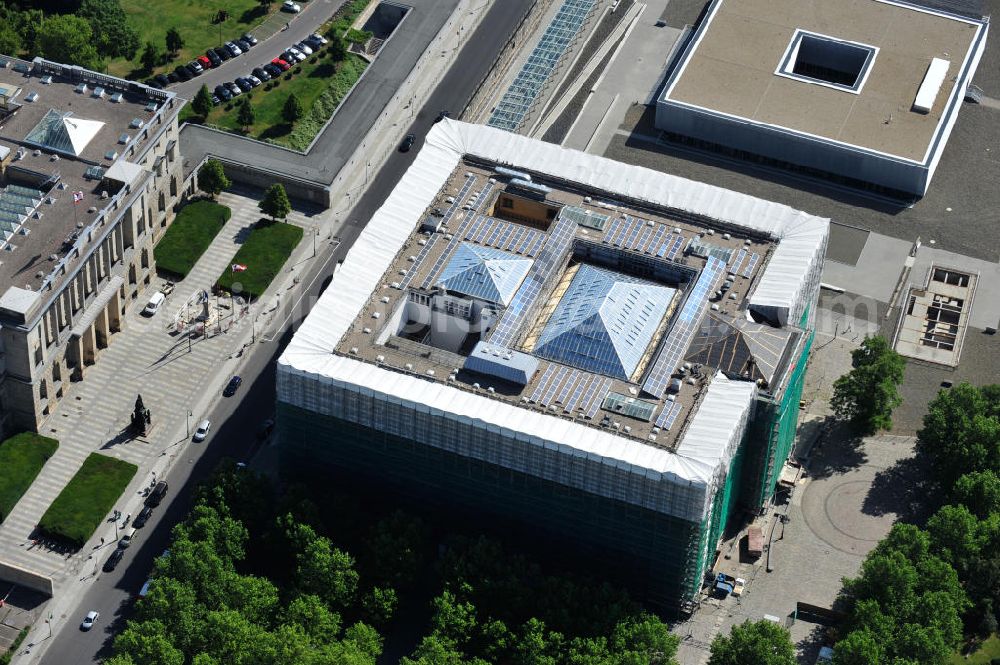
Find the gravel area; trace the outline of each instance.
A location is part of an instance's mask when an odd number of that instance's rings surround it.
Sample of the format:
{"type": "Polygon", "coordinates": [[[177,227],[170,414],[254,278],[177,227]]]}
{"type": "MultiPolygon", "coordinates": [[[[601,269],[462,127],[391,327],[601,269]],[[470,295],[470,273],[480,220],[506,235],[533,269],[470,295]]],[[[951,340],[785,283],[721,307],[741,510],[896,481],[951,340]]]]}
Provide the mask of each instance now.
{"type": "Polygon", "coordinates": [[[609,65],[616,49],[612,47],[591,75],[578,90],[571,101],[552,125],[546,131],[541,138],[544,141],[557,144],[561,144],[581,111],[590,91],[600,77],[604,70],[609,65]]]}

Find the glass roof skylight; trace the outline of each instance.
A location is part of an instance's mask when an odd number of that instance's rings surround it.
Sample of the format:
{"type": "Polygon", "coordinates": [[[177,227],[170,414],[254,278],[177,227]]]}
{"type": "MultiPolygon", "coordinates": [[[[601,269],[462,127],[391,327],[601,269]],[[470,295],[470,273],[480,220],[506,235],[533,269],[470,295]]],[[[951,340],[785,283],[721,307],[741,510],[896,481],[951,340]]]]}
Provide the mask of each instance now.
{"type": "Polygon", "coordinates": [[[458,247],[437,281],[443,284],[448,290],[494,303],[508,305],[531,267],[533,261],[502,250],[463,242],[458,247]]]}
{"type": "Polygon", "coordinates": [[[104,125],[103,122],[73,117],[71,112],[64,113],[51,108],[27,135],[25,141],[51,151],[58,152],[74,156],[79,156],[88,144],[104,125]]]}

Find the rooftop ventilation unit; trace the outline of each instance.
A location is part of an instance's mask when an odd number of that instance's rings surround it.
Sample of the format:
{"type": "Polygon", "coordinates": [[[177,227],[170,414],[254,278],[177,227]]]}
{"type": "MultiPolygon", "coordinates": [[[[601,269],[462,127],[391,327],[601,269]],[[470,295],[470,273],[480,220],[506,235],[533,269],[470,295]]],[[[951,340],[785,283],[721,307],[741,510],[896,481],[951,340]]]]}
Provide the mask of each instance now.
{"type": "Polygon", "coordinates": [[[925,114],[930,112],[950,67],[950,61],[938,58],[933,58],[926,72],[923,80],[918,90],[913,106],[913,110],[925,114]]]}
{"type": "Polygon", "coordinates": [[[121,92],[116,92],[110,96],[110,101],[114,103],[123,103],[123,96],[121,92]]]}
{"type": "Polygon", "coordinates": [[[504,167],[497,167],[494,169],[497,174],[511,178],[524,180],[530,182],[532,179],[530,175],[526,173],[504,167]]]}
{"type": "Polygon", "coordinates": [[[28,102],[34,102],[38,100],[39,96],[37,92],[33,91],[31,91],[26,95],[25,100],[28,102]]]}
{"type": "Polygon", "coordinates": [[[40,83],[45,84],[51,84],[52,80],[52,76],[50,75],[46,75],[42,77],[41,76],[40,83]]]}
{"type": "Polygon", "coordinates": [[[129,139],[130,138],[128,134],[124,133],[122,133],[119,137],[118,139],[118,143],[123,145],[128,143],[129,139]]]}
{"type": "Polygon", "coordinates": [[[76,86],[75,90],[77,93],[84,94],[88,91],[88,87],[86,83],[81,83],[76,86]]]}
{"type": "Polygon", "coordinates": [[[137,129],[142,127],[143,123],[142,119],[138,118],[133,118],[129,125],[130,128],[137,129]]]}
{"type": "Polygon", "coordinates": [[[552,191],[550,187],[519,178],[515,178],[510,181],[510,185],[515,187],[545,195],[549,194],[552,191]]]}
{"type": "Polygon", "coordinates": [[[106,160],[113,161],[118,158],[118,154],[116,150],[110,150],[105,153],[104,157],[106,160]]]}
{"type": "Polygon", "coordinates": [[[105,92],[103,87],[95,87],[92,93],[92,97],[97,98],[103,98],[105,92]]]}

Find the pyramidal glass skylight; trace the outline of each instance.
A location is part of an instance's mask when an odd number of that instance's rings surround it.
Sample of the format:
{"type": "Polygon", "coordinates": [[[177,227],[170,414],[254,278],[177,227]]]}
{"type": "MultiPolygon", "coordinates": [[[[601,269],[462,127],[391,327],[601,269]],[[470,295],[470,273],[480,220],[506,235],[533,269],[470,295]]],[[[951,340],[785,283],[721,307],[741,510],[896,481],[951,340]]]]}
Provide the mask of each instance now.
{"type": "Polygon", "coordinates": [[[463,242],[458,247],[437,281],[445,286],[448,290],[494,303],[508,305],[531,267],[533,261],[502,250],[463,242]]]}
{"type": "Polygon", "coordinates": [[[675,295],[674,289],[612,271],[584,264],[579,268],[541,333],[535,347],[535,354],[588,371],[626,380],[632,379],[675,295]]]}
{"type": "Polygon", "coordinates": [[[62,112],[55,109],[50,109],[26,136],[25,141],[51,151],[58,152],[78,157],[104,125],[103,122],[78,118],[73,116],[71,112],[62,112]]]}

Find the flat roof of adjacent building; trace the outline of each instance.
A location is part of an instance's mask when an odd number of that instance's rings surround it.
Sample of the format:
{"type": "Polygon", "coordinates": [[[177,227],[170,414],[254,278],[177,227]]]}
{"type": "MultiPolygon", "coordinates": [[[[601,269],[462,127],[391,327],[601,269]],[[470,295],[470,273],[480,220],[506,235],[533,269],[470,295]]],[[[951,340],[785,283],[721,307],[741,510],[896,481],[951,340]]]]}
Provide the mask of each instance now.
{"type": "MultiPolygon", "coordinates": [[[[553,445],[570,454],[598,457],[655,476],[662,474],[705,487],[733,452],[761,378],[780,380],[782,351],[796,344],[796,326],[816,292],[828,233],[828,220],[770,202],[485,127],[445,119],[431,130],[412,166],[362,232],[338,272],[279,360],[279,395],[282,400],[346,417],[356,412],[344,402],[340,412],[325,390],[333,386],[417,409],[499,428],[528,444],[553,445]],[[537,359],[537,369],[526,386],[475,376],[463,367],[470,349],[444,350],[426,343],[421,335],[400,334],[398,313],[412,295],[434,294],[439,276],[461,250],[462,265],[448,275],[476,274],[458,281],[463,287],[508,302],[476,353],[477,366],[498,365],[509,355],[511,376],[530,373],[537,359]],[[626,377],[569,356],[535,352],[555,316],[557,332],[612,338],[603,350],[633,336],[644,347],[620,354],[624,365],[646,368],[626,377]],[[663,389],[646,389],[661,356],[679,351],[681,362],[692,351],[733,371],[740,379],[709,367],[671,399],[663,389]],[[548,222],[523,224],[499,203],[501,192],[524,191],[526,181],[544,204],[556,208],[548,222]],[[562,299],[591,295],[604,299],[635,298],[638,304],[615,302],[597,312],[574,306],[559,310],[562,299]],[[732,280],[733,298],[715,296],[715,279],[700,283],[705,275],[732,280]],[[763,370],[743,381],[746,357],[760,357],[763,370]],[[751,311],[775,316],[780,326],[745,321],[751,311]],[[664,270],[677,278],[662,291],[649,290],[664,270]],[[595,264],[607,273],[584,275],[584,284],[573,286],[583,266],[595,264]],[[678,416],[671,426],[655,421],[676,404],[678,416]],[[470,255],[508,265],[476,268],[470,255]],[[513,258],[469,249],[486,247],[512,253],[513,258]],[[625,415],[650,409],[652,422],[625,415]],[[533,261],[523,279],[519,260],[533,261]],[[577,326],[584,316],[591,322],[584,332],[577,326]],[[682,333],[685,325],[695,328],[693,339],[682,333]]],[[[397,430],[400,423],[380,422],[372,425],[397,430]]]]}
{"type": "Polygon", "coordinates": [[[6,108],[0,110],[0,141],[11,153],[0,183],[0,225],[0,291],[12,286],[37,290],[47,280],[54,285],[72,271],[79,259],[73,255],[76,242],[87,242],[88,228],[105,215],[108,206],[121,206],[104,176],[128,177],[130,184],[152,169],[129,162],[142,154],[174,109],[164,108],[174,97],[173,93],[154,90],[143,85],[38,59],[30,63],[0,56],[0,88],[7,89],[6,108]],[[74,192],[82,192],[82,201],[74,203],[74,192]]]}
{"type": "Polygon", "coordinates": [[[946,121],[965,91],[955,89],[969,67],[974,67],[978,48],[987,31],[985,22],[909,4],[885,0],[715,0],[660,100],[817,137],[921,163],[928,161],[946,121]],[[826,85],[786,74],[783,69],[796,58],[802,34],[815,36],[818,44],[839,44],[860,54],[856,65],[860,73],[855,85],[826,85]],[[913,109],[917,95],[934,58],[948,62],[944,82],[927,114],[913,109]]]}

